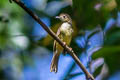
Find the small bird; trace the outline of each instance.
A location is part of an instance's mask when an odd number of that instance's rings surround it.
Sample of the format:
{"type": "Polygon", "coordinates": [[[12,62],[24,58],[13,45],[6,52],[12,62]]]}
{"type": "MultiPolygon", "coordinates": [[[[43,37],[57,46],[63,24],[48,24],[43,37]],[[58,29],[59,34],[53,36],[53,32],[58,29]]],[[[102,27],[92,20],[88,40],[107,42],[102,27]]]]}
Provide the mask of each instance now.
{"type": "MultiPolygon", "coordinates": [[[[58,29],[57,33],[56,34],[64,43],[65,44],[69,46],[72,38],[73,29],[72,26],[72,20],[68,14],[63,13],[58,16],[55,17],[59,19],[63,22],[62,24],[58,29]]],[[[57,73],[58,69],[58,62],[60,54],[61,53],[63,52],[65,55],[66,51],[55,39],[53,47],[53,54],[54,52],[53,56],[50,69],[50,72],[54,72],[57,73]]]]}

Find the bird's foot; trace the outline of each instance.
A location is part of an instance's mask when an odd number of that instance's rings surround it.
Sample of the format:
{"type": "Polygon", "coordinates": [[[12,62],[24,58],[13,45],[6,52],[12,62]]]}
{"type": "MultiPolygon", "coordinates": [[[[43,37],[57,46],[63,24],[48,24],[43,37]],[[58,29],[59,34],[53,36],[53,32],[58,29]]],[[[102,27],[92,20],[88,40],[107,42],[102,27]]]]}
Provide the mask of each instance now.
{"type": "Polygon", "coordinates": [[[66,46],[66,42],[63,42],[63,46],[66,46]]]}
{"type": "Polygon", "coordinates": [[[73,49],[71,48],[69,48],[72,53],[73,51],[73,49]]]}
{"type": "Polygon", "coordinates": [[[72,48],[68,48],[70,49],[71,52],[72,50],[72,48]]]}

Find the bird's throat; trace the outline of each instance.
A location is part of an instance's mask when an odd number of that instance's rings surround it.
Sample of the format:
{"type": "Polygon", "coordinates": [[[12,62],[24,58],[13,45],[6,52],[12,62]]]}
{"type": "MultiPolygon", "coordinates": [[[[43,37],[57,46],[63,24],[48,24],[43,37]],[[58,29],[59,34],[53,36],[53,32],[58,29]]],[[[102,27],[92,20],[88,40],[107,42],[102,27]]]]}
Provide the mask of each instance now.
{"type": "Polygon", "coordinates": [[[72,26],[72,25],[67,22],[65,22],[61,25],[60,29],[61,33],[62,33],[69,36],[70,35],[71,35],[73,31],[72,26]]]}

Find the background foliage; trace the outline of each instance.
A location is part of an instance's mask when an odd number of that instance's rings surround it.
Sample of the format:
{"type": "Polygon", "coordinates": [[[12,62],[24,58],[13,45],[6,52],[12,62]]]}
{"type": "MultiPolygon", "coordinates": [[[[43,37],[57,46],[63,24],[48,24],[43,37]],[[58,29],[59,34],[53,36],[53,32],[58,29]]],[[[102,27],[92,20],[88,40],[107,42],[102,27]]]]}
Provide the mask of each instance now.
{"type": "MultiPolygon", "coordinates": [[[[120,79],[120,58],[119,60],[120,54],[120,7],[120,0],[22,0],[25,4],[25,5],[38,15],[43,22],[55,32],[56,32],[61,23],[60,21],[53,18],[61,13],[67,13],[72,17],[73,21],[73,26],[74,30],[73,39],[71,45],[73,49],[77,54],[82,62],[91,73],[95,76],[96,80],[116,80],[120,79]]],[[[80,79],[81,80],[85,80],[85,76],[82,71],[74,62],[72,58],[68,55],[65,56],[61,55],[59,63],[59,69],[57,74],[51,73],[50,73],[49,69],[52,57],[53,38],[49,35],[41,28],[39,24],[34,21],[28,14],[17,5],[14,3],[10,4],[8,0],[0,0],[0,80],[76,80],[80,79]]]]}

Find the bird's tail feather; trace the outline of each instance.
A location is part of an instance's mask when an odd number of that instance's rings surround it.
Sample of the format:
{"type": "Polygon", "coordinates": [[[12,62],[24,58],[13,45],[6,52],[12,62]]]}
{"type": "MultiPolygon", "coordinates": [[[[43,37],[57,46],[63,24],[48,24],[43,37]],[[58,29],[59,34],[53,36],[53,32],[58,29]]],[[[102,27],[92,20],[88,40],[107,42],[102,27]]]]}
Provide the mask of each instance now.
{"type": "Polygon", "coordinates": [[[58,67],[58,66],[59,55],[61,54],[58,53],[54,53],[54,55],[52,59],[50,70],[50,72],[54,72],[57,73],[58,67]]]}

